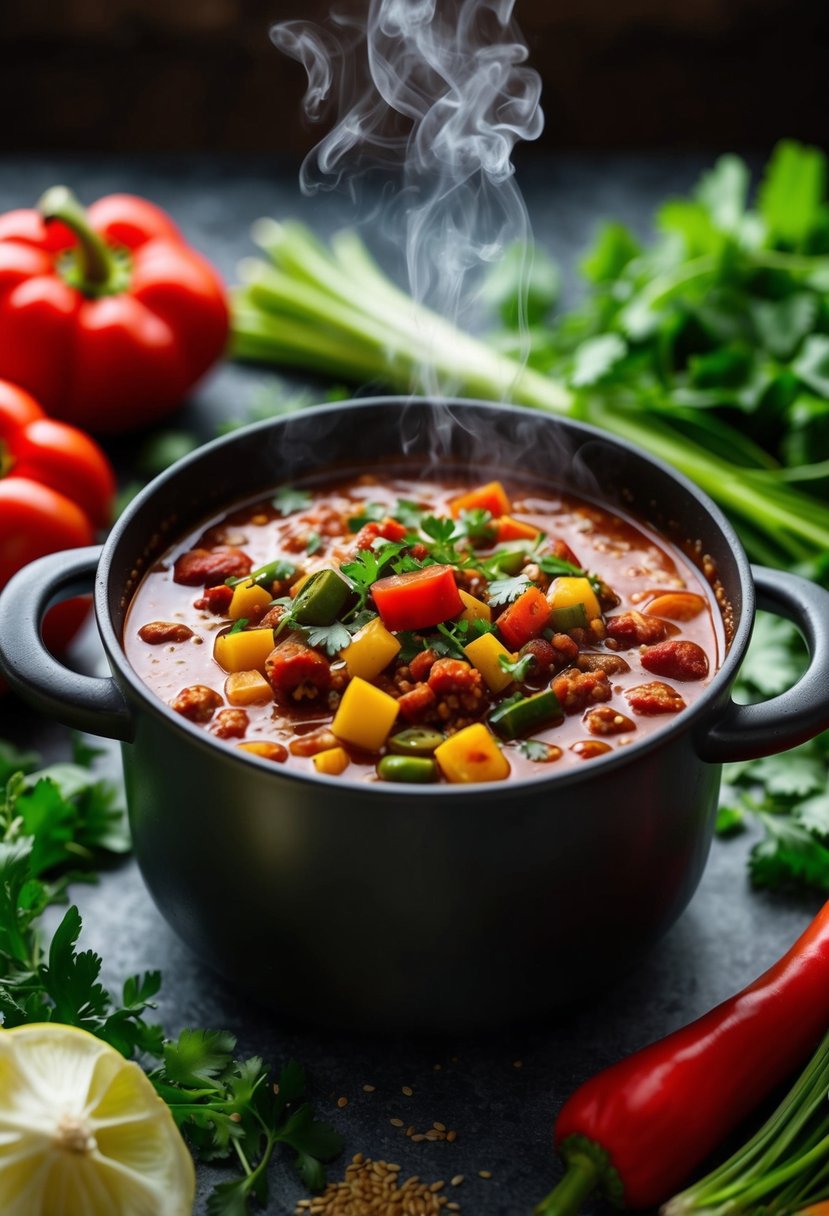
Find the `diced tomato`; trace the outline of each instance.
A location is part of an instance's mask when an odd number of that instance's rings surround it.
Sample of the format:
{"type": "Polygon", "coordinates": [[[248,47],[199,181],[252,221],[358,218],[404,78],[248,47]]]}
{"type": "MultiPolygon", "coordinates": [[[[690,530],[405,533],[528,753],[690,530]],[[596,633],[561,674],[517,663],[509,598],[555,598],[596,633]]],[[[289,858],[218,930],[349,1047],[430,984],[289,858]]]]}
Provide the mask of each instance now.
{"type": "Polygon", "coordinates": [[[497,518],[494,522],[496,530],[496,543],[502,543],[522,539],[533,540],[539,536],[539,529],[532,525],[516,519],[508,514],[497,518]]]}
{"type": "Polygon", "coordinates": [[[389,516],[378,522],[373,521],[364,525],[357,534],[356,543],[356,549],[369,549],[378,537],[390,541],[400,541],[406,536],[406,528],[401,524],[389,516]]]}
{"type": "Polygon", "coordinates": [[[452,500],[450,506],[452,515],[457,518],[462,511],[487,510],[495,519],[508,514],[511,509],[511,503],[500,481],[492,481],[452,500]]]}
{"type": "Polygon", "coordinates": [[[519,648],[532,638],[541,634],[551,615],[551,607],[543,593],[538,587],[531,586],[506,608],[497,620],[498,629],[508,646],[514,650],[519,648]]]}
{"type": "Polygon", "coordinates": [[[435,705],[437,698],[436,694],[427,683],[418,683],[410,691],[403,694],[398,698],[399,713],[406,721],[416,721],[435,705]]]}
{"type": "Polygon", "coordinates": [[[421,629],[437,624],[455,616],[464,609],[451,566],[431,565],[418,570],[377,580],[371,589],[374,602],[386,628],[392,631],[421,629]]]}
{"type": "Polygon", "coordinates": [[[205,588],[203,595],[194,602],[194,607],[201,610],[205,610],[222,615],[226,614],[233,596],[233,588],[223,583],[205,588]]]}

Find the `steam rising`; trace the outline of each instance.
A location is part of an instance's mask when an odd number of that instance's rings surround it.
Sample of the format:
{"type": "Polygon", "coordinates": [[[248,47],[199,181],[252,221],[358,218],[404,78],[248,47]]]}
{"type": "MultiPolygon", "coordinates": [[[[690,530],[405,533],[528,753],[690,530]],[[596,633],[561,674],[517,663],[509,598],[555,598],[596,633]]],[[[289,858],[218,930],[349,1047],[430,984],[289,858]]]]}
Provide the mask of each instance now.
{"type": "Polygon", "coordinates": [[[537,139],[543,127],[538,73],[526,66],[527,49],[513,16],[514,0],[369,0],[367,18],[333,13],[324,27],[305,21],[287,21],[271,28],[272,41],[286,54],[302,63],[309,79],[303,107],[312,121],[334,120],[332,127],[305,160],[300,181],[304,192],[347,187],[356,200],[360,181],[381,166],[392,182],[383,195],[383,220],[394,219],[397,229],[396,243],[404,246],[412,296],[442,316],[466,326],[475,325],[478,281],[482,267],[498,259],[510,243],[531,241],[528,215],[514,176],[512,153],[517,140],[537,139]]]}

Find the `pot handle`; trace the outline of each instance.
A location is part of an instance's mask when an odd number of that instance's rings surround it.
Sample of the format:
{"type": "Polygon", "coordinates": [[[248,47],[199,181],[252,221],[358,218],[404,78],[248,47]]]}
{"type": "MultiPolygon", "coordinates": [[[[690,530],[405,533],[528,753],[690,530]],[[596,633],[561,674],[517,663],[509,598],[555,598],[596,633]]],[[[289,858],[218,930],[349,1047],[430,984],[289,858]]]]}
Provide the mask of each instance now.
{"type": "Polygon", "coordinates": [[[829,592],[809,580],[789,573],[758,566],[751,566],[759,606],[793,622],[804,638],[810,657],[809,665],[797,683],[781,694],[767,701],[743,706],[729,699],[715,723],[708,721],[697,731],[695,740],[697,753],[706,762],[725,762],[747,760],[780,752],[805,742],[829,727],[829,592]]]}
{"type": "Polygon", "coordinates": [[[104,737],[130,741],[135,733],[132,715],[122,692],[113,679],[88,676],[69,669],[52,656],[41,638],[41,623],[46,612],[56,601],[90,590],[102,548],[97,546],[53,553],[31,562],[15,574],[0,596],[0,668],[11,686],[29,704],[69,726],[104,737]]]}

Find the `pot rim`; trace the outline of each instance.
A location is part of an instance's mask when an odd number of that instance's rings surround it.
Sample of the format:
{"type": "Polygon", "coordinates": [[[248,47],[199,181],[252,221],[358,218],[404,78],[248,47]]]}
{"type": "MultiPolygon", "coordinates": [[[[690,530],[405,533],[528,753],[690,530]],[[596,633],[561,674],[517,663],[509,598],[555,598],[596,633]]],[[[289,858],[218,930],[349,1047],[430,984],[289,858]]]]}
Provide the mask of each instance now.
{"type": "MultiPolygon", "coordinates": [[[[704,692],[691,705],[652,733],[608,754],[591,759],[590,763],[496,782],[436,785],[394,785],[379,781],[346,781],[350,793],[373,798],[466,797],[501,799],[506,790],[531,788],[552,783],[557,786],[578,784],[622,767],[655,750],[698,725],[707,714],[710,718],[716,700],[729,688],[744,657],[754,624],[755,596],[750,564],[736,531],[716,503],[683,473],[632,443],[567,415],[552,415],[524,406],[466,398],[437,398],[388,394],[304,407],[300,413],[327,416],[356,408],[386,408],[391,404],[483,410],[550,421],[591,439],[601,441],[648,463],[674,481],[702,507],[726,541],[736,565],[742,597],[741,612],[723,660],[704,692]]],[[[287,414],[244,426],[198,447],[150,481],[127,506],[106,538],[98,565],[94,597],[98,629],[110,664],[148,711],[207,752],[246,767],[252,763],[263,773],[310,788],[327,787],[343,790],[343,777],[304,772],[225,746],[156,697],[129,662],[110,615],[108,601],[112,562],[124,533],[159,489],[217,450],[234,446],[243,437],[260,431],[264,435],[287,423],[295,414],[287,414]]]]}

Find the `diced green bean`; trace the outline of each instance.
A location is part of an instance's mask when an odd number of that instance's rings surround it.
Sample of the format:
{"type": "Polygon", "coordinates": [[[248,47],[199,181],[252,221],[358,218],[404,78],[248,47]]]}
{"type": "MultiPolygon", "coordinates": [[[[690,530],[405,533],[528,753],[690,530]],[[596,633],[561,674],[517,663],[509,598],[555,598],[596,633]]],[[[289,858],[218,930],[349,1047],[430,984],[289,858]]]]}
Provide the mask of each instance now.
{"type": "Polygon", "coordinates": [[[499,706],[489,717],[489,722],[493,730],[504,739],[520,738],[562,717],[562,712],[557,696],[551,688],[528,697],[511,698],[499,706]]]}
{"type": "Polygon", "coordinates": [[[381,758],[377,766],[377,772],[381,779],[385,781],[408,783],[429,783],[436,779],[437,767],[435,761],[428,757],[413,755],[393,755],[389,754],[381,758]]]}

